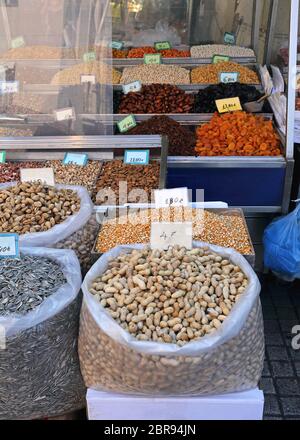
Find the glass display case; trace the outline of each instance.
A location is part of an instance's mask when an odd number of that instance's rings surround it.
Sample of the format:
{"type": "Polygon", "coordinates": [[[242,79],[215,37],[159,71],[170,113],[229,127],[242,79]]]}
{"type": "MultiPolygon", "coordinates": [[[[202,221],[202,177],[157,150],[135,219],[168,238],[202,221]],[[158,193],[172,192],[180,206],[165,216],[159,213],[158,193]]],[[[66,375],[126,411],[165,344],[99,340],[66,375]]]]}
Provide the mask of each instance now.
{"type": "Polygon", "coordinates": [[[111,64],[111,21],[109,2],[90,0],[20,0],[12,1],[0,0],[0,73],[1,77],[0,90],[0,135],[17,137],[30,136],[67,136],[112,134],[112,124],[90,124],[86,115],[99,113],[112,114],[112,87],[114,76],[111,64]],[[106,63],[100,61],[105,57],[106,63]]]}

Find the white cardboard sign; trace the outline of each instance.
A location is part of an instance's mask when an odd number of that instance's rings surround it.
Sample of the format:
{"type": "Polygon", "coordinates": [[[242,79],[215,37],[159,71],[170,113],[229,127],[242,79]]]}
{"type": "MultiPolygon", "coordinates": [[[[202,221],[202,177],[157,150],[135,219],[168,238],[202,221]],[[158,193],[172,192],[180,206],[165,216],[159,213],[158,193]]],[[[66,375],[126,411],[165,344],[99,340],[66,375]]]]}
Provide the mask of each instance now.
{"type": "Polygon", "coordinates": [[[81,77],[81,83],[87,83],[96,84],[96,79],[95,75],[89,75],[85,74],[87,75],[82,74],[81,77]]]}
{"type": "Polygon", "coordinates": [[[40,181],[44,184],[50,186],[55,186],[55,181],[54,172],[53,168],[34,168],[32,169],[22,169],[20,170],[21,178],[21,182],[31,182],[40,181]]]}
{"type": "Polygon", "coordinates": [[[67,120],[71,120],[75,119],[75,113],[73,108],[64,108],[66,109],[55,110],[54,112],[55,120],[59,122],[67,120]]]}
{"type": "Polygon", "coordinates": [[[152,223],[151,228],[151,248],[154,249],[165,250],[172,246],[178,245],[182,247],[186,247],[188,249],[192,249],[193,237],[193,227],[192,223],[176,223],[152,223]]]}
{"type": "Polygon", "coordinates": [[[156,209],[162,208],[181,207],[189,207],[189,199],[188,188],[176,188],[178,189],[173,189],[155,190],[155,205],[156,209]]]}

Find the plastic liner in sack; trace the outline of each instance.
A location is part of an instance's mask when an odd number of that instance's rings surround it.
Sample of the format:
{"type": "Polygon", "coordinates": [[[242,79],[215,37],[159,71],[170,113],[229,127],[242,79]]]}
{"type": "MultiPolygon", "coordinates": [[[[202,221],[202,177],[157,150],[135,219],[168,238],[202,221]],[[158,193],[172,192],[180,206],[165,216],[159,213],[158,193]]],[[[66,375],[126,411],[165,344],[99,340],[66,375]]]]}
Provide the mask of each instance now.
{"type": "MultiPolygon", "coordinates": [[[[93,216],[93,204],[86,188],[80,186],[62,185],[56,185],[56,189],[69,189],[75,191],[80,198],[81,204],[79,212],[70,217],[62,223],[53,227],[49,231],[36,233],[29,233],[20,236],[20,245],[28,247],[54,247],[60,249],[69,249],[74,250],[82,266],[83,271],[89,268],[92,263],[89,264],[88,257],[92,249],[96,236],[97,231],[96,220],[93,216]]],[[[12,183],[4,184],[0,184],[0,190],[6,188],[18,185],[17,181],[12,183]]]]}
{"type": "Polygon", "coordinates": [[[293,281],[296,279],[300,278],[300,202],[296,209],[289,215],[280,218],[271,223],[266,229],[264,235],[264,260],[265,266],[271,270],[281,278],[287,281],[293,281]]]}
{"type": "Polygon", "coordinates": [[[106,271],[109,260],[133,249],[143,249],[144,245],[126,246],[118,247],[103,255],[94,265],[85,277],[82,287],[84,297],[80,323],[79,346],[79,354],[81,369],[86,386],[96,390],[130,394],[160,396],[209,395],[239,392],[257,387],[261,377],[264,361],[264,331],[260,297],[260,284],[256,275],[247,261],[237,251],[195,242],[194,247],[208,246],[211,250],[227,258],[240,267],[249,278],[249,286],[220,329],[214,333],[183,347],[172,344],[138,341],[121,327],[89,293],[89,287],[95,279],[106,271]]]}
{"type": "Polygon", "coordinates": [[[56,416],[80,409],[85,406],[85,388],[80,371],[77,346],[81,297],[80,293],[81,277],[78,259],[73,251],[39,248],[21,248],[21,254],[48,258],[57,262],[60,266],[67,281],[58,291],[49,297],[38,307],[24,316],[0,317],[0,327],[5,336],[6,349],[0,350],[0,419],[33,419],[56,416]]]}

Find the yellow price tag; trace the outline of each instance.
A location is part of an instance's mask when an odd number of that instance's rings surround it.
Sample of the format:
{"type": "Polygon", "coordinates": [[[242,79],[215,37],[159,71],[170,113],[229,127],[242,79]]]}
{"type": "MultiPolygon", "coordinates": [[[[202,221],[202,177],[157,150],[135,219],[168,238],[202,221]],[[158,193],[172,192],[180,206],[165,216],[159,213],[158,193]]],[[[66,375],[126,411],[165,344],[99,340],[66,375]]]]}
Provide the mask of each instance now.
{"type": "Polygon", "coordinates": [[[217,100],[215,101],[216,103],[217,108],[220,114],[221,113],[226,113],[230,112],[241,111],[243,110],[241,104],[240,100],[237,96],[236,98],[232,98],[217,100]]]}

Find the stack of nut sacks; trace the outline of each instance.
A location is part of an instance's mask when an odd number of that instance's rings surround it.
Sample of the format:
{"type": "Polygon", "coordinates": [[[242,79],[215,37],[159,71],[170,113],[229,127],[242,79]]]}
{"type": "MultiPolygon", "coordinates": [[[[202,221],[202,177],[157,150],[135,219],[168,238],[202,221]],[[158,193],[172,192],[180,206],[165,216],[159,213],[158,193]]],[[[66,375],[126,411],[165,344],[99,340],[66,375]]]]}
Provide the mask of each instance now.
{"type": "Polygon", "coordinates": [[[86,189],[80,187],[52,186],[44,185],[39,182],[27,183],[12,183],[0,185],[0,232],[19,234],[20,254],[17,258],[0,259],[0,329],[4,329],[6,349],[0,351],[1,374],[0,379],[0,419],[30,419],[59,416],[80,409],[84,406],[85,390],[79,367],[77,344],[80,304],[81,271],[78,259],[73,251],[53,248],[86,225],[92,211],[92,204],[86,189]]]}
{"type": "Polygon", "coordinates": [[[213,246],[208,248],[196,243],[192,250],[176,246],[163,250],[152,249],[146,245],[135,245],[131,248],[115,248],[102,256],[94,265],[85,278],[82,288],[84,293],[79,340],[79,354],[82,372],[86,386],[96,390],[129,394],[166,396],[185,395],[210,395],[244,391],[257,387],[263,369],[264,353],[264,337],[261,307],[259,299],[260,285],[254,272],[244,258],[235,251],[213,246]]]}

